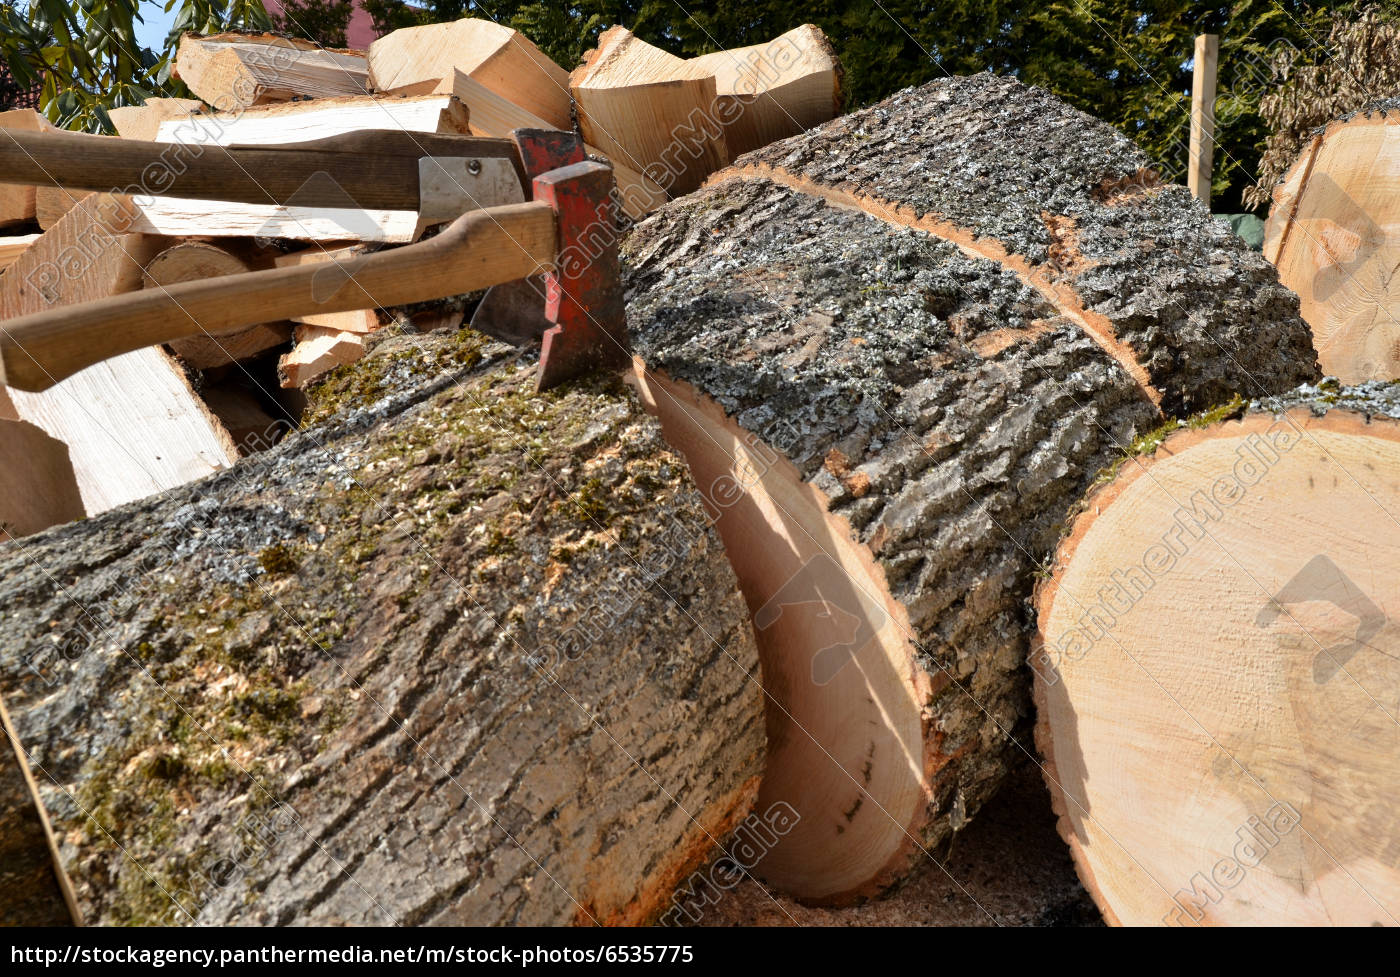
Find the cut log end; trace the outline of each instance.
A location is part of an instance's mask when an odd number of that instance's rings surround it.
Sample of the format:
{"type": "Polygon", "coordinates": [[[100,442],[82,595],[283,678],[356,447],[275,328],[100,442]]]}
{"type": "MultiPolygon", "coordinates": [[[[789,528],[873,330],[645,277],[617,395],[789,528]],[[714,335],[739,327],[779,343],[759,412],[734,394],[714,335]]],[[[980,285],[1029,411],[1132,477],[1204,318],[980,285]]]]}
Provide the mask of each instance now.
{"type": "Polygon", "coordinates": [[[1084,882],[1110,921],[1132,924],[1327,922],[1394,925],[1400,915],[1400,834],[1392,817],[1400,780],[1393,758],[1400,747],[1396,694],[1400,673],[1400,388],[1341,395],[1312,392],[1244,417],[1170,435],[1152,456],[1133,459],[1089,499],[1059,551],[1054,576],[1038,592],[1039,636],[1032,659],[1039,716],[1037,734],[1057,812],[1084,882]]]}
{"type": "Polygon", "coordinates": [[[1277,265],[1281,281],[1299,294],[1302,315],[1312,328],[1322,370],[1346,383],[1400,379],[1400,300],[1392,271],[1400,261],[1400,211],[1389,174],[1400,159],[1400,106],[1360,113],[1336,121],[1312,139],[1276,191],[1266,231],[1265,253],[1277,265]]]}
{"type": "Polygon", "coordinates": [[[649,410],[659,417],[666,440],[684,454],[725,546],[753,616],[768,707],[768,762],[758,810],[783,802],[802,814],[797,824],[763,860],[759,873],[772,884],[809,902],[838,901],[876,893],[915,842],[910,828],[922,817],[925,756],[918,703],[927,698],[927,678],[913,665],[914,649],[906,613],[889,592],[883,572],[866,547],[854,542],[847,521],[829,512],[824,495],[804,482],[791,463],[726,417],[719,405],[687,384],[648,370],[638,359],[630,379],[649,410]]]}

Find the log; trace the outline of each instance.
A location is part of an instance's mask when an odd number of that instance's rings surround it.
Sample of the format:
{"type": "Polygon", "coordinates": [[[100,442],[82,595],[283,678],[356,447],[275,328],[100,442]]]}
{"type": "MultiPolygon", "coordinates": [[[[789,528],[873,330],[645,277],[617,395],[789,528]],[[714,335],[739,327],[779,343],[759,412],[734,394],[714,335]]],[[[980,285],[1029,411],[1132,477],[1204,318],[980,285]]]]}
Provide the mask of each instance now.
{"type": "MultiPolygon", "coordinates": [[[[16,184],[0,183],[0,227],[26,223],[35,220],[35,187],[31,184],[16,184]]],[[[50,131],[55,128],[48,120],[32,109],[15,109],[0,112],[0,129],[16,129],[24,131],[50,131]]]]}
{"type": "Polygon", "coordinates": [[[278,359],[279,382],[283,388],[303,388],[319,377],[339,367],[353,363],[363,357],[365,350],[365,337],[361,334],[313,325],[297,325],[295,329],[295,345],[278,359]]]}
{"type": "MultiPolygon", "coordinates": [[[[142,287],[148,289],[169,287],[181,283],[237,274],[272,266],[272,261],[257,260],[249,247],[220,246],[202,241],[183,241],[160,252],[145,265],[142,287]]],[[[177,339],[165,345],[187,364],[197,369],[211,369],[244,361],[290,341],[292,329],[290,322],[278,321],[229,331],[213,329],[206,334],[177,339]]]]}
{"type": "Polygon", "coordinates": [[[1145,440],[1141,452],[1104,477],[1074,519],[1038,594],[1039,632],[1033,660],[1038,717],[1036,733],[1060,825],[1086,887],[1110,922],[1129,925],[1284,924],[1396,925],[1400,918],[1400,837],[1393,814],[1400,787],[1400,731],[1395,718],[1400,649],[1400,386],[1373,384],[1345,389],[1330,381],[1283,396],[1231,407],[1145,440]]]}
{"type": "Polygon", "coordinates": [[[725,142],[731,159],[830,120],[841,111],[842,65],[822,30],[812,25],[802,25],[764,44],[719,51],[690,60],[691,68],[714,73],[719,114],[726,119],[725,142]]]}
{"type": "MultiPolygon", "coordinates": [[[[228,435],[204,407],[176,362],[164,351],[155,347],[136,351],[88,368],[40,394],[12,388],[8,392],[17,418],[36,425],[53,438],[67,444],[85,510],[88,516],[205,476],[232,463],[237,455],[228,435]]],[[[104,195],[93,194],[40,237],[22,256],[0,274],[0,327],[4,320],[140,289],[144,265],[173,242],[162,238],[122,233],[102,219],[104,195]]]]}
{"type": "Polygon", "coordinates": [[[169,120],[180,120],[203,111],[204,103],[197,99],[171,98],[150,98],[140,105],[126,106],[109,109],[108,114],[118,135],[123,138],[151,141],[155,141],[161,124],[169,120]]]}
{"type": "Polygon", "coordinates": [[[1186,188],[1154,183],[1147,158],[1114,129],[1014,80],[983,75],[933,82],[744,157],[696,194],[668,204],[635,227],[623,245],[631,331],[640,362],[633,379],[706,492],[756,624],[769,710],[769,761],[758,808],[782,800],[802,818],[757,867],[767,881],[810,902],[835,902],[873,893],[949,840],[997,789],[1013,757],[1030,754],[1029,604],[1038,566],[1052,554],[1060,524],[1100,470],[1141,434],[1240,392],[1267,396],[1319,377],[1306,326],[1269,264],[1193,203],[1186,188]]]}
{"type": "Polygon", "coordinates": [[[585,56],[585,62],[571,74],[569,86],[577,106],[580,132],[587,143],[598,147],[604,155],[640,172],[674,196],[694,191],[709,174],[729,163],[723,127],[727,119],[719,112],[714,68],[699,67],[643,41],[619,25],[601,34],[596,48],[585,56]]]}
{"type": "Polygon", "coordinates": [[[469,19],[399,29],[375,40],[368,50],[369,82],[375,91],[417,95],[435,91],[443,80],[458,71],[544,121],[549,128],[572,129],[568,73],[553,62],[529,38],[517,31],[485,19],[469,19]]]}
{"type": "Polygon", "coordinates": [[[281,103],[254,107],[234,113],[216,113],[166,120],[158,126],[156,141],[181,144],[233,146],[276,145],[310,141],[373,129],[469,135],[469,117],[466,107],[448,93],[443,95],[393,96],[347,96],[319,99],[309,102],[281,103]]]}
{"type": "Polygon", "coordinates": [[[623,386],[605,379],[534,396],[535,359],[465,332],[389,338],[356,367],[313,391],[306,429],[217,477],[0,550],[0,688],[28,752],[54,776],[39,783],[84,918],[93,925],[149,923],[542,924],[647,922],[750,807],[763,762],[763,720],[755,648],[740,594],[684,464],[623,386]]]}
{"type": "Polygon", "coordinates": [[[85,512],[66,444],[51,437],[34,424],[15,419],[0,419],[0,526],[0,541],[28,535],[49,527],[82,518],[85,512]]]}
{"type": "MultiPolygon", "coordinates": [[[[437,92],[455,95],[469,110],[472,135],[506,138],[516,128],[550,129],[554,127],[457,69],[453,69],[437,88],[437,92]]],[[[585,145],[589,156],[603,160],[613,167],[618,194],[624,212],[634,220],[638,220],[665,202],[667,196],[662,188],[641,173],[610,158],[595,147],[585,145]]]]}
{"type": "Polygon", "coordinates": [[[41,230],[47,230],[55,224],[86,195],[86,191],[71,191],[58,186],[41,185],[34,187],[34,218],[41,230]]]}
{"type": "Polygon", "coordinates": [[[222,112],[301,97],[317,98],[367,94],[368,73],[364,52],[323,48],[309,41],[264,34],[229,33],[206,36],[185,33],[180,40],[173,72],[198,97],[222,112]]]}
{"type": "MultiPolygon", "coordinates": [[[[368,129],[423,133],[468,134],[467,109],[448,94],[407,97],[358,96],[260,106],[230,113],[219,113],[169,120],[159,125],[158,141],[193,146],[267,146],[342,136],[368,129]]],[[[189,199],[171,196],[127,197],[131,230],[170,236],[271,237],[318,241],[361,240],[407,242],[416,238],[419,217],[406,210],[360,209],[354,196],[345,190],[343,207],[284,206],[189,199]]]]}
{"type": "Polygon", "coordinates": [[[27,752],[15,733],[4,703],[0,701],[0,802],[0,896],[0,924],[7,927],[26,926],[68,926],[80,921],[69,883],[56,862],[57,850],[28,760],[27,752]]]}
{"type": "MultiPolygon", "coordinates": [[[[313,313],[292,317],[293,322],[330,331],[363,334],[373,332],[380,327],[379,315],[374,308],[333,312],[313,313]]],[[[317,264],[351,258],[367,252],[360,244],[341,247],[314,247],[280,256],[274,260],[275,267],[295,267],[307,264],[317,264]]]]}
{"type": "Polygon", "coordinates": [[[208,370],[254,359],[270,350],[289,344],[292,339],[294,324],[289,321],[281,320],[276,322],[257,325],[232,334],[215,338],[199,336],[181,338],[166,344],[183,362],[193,369],[208,370]]]}
{"type": "Polygon", "coordinates": [[[1394,181],[1387,174],[1400,154],[1400,100],[1392,99],[1338,120],[1313,136],[1276,190],[1265,230],[1264,254],[1278,267],[1280,279],[1300,295],[1303,316],[1312,328],[1323,371],[1347,383],[1400,379],[1400,303],[1392,272],[1400,258],[1400,211],[1395,204],[1394,181]]]}
{"type": "Polygon", "coordinates": [[[0,237],[0,270],[13,263],[39,239],[39,234],[26,234],[0,237]]]}

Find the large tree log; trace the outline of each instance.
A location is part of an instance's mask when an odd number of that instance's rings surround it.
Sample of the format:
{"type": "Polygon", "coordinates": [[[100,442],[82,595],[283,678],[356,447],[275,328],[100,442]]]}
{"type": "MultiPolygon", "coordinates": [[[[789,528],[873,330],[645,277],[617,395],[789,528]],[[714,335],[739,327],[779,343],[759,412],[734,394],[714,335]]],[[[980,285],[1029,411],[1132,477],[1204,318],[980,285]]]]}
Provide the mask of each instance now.
{"type": "Polygon", "coordinates": [[[676,883],[751,806],[764,755],[753,635],[734,578],[682,462],[662,441],[656,424],[615,379],[535,396],[533,361],[466,332],[391,338],[313,394],[309,428],[220,476],[0,550],[0,688],[35,768],[84,917],[90,922],[586,923],[643,921],[662,909],[676,883]]]}
{"type": "Polygon", "coordinates": [[[769,712],[770,754],[760,805],[783,800],[803,818],[758,867],[766,879],[809,900],[836,900],[874,890],[964,824],[999,784],[1029,708],[1028,603],[1038,565],[1052,554],[1061,521],[1103,465],[1163,419],[1246,392],[1274,393],[1318,376],[1306,326],[1271,268],[1175,186],[1156,186],[1142,154],[1109,127],[1012,80],[981,76],[932,83],[743,158],[695,195],[670,203],[638,226],[624,245],[630,320],[637,349],[649,368],[635,379],[720,515],[718,526],[756,619],[769,712]]]}
{"type": "Polygon", "coordinates": [[[1367,385],[1342,391],[1330,382],[1154,435],[1087,499],[1057,554],[1053,577],[1039,591],[1039,648],[1032,658],[1039,715],[1037,736],[1060,823],[1086,885],[1110,921],[1128,924],[1251,923],[1400,924],[1400,834],[1394,818],[1400,780],[1400,385],[1367,385]]]}
{"type": "Polygon", "coordinates": [[[1400,99],[1391,99],[1340,119],[1315,134],[1274,192],[1263,251],[1279,269],[1280,280],[1300,294],[1302,314],[1312,328],[1323,371],[1347,383],[1400,379],[1400,289],[1395,280],[1395,269],[1400,263],[1400,208],[1396,174],[1400,166],[1400,99]]]}

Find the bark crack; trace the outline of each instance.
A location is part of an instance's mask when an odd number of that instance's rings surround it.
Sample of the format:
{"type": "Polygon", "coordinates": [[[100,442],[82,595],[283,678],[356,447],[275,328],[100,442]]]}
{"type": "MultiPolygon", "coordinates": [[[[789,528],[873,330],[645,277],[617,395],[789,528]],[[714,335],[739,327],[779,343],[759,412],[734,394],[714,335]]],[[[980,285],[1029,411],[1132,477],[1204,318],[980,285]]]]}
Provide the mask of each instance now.
{"type": "Polygon", "coordinates": [[[957,225],[934,213],[918,214],[909,207],[851,189],[824,185],[783,168],[761,163],[753,163],[720,171],[709,179],[707,186],[735,179],[751,182],[761,180],[775,183],[802,194],[821,199],[833,207],[857,210],[892,224],[924,232],[954,245],[970,257],[989,260],[1001,266],[1043,297],[1061,314],[1072,321],[1127,373],[1160,414],[1162,410],[1162,394],[1153,384],[1147,371],[1131,348],[1117,338],[1115,326],[1109,318],[1086,307],[1072,287],[1057,280],[1054,267],[1033,263],[1025,256],[1011,252],[1001,241],[976,234],[972,229],[957,225]]]}

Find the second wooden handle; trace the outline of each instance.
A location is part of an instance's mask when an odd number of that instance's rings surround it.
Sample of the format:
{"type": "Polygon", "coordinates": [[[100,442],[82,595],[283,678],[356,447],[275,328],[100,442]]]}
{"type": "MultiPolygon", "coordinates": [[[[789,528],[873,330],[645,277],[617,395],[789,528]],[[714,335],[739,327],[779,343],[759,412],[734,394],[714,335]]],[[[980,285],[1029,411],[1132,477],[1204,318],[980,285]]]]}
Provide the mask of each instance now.
{"type": "Polygon", "coordinates": [[[557,248],[554,216],[548,203],[532,202],[469,212],[428,242],[350,259],[207,279],[49,310],[0,323],[0,384],[33,391],[42,390],[92,364],[140,348],[189,336],[217,334],[241,327],[311,313],[393,306],[448,297],[534,274],[554,263],[557,248]]]}

